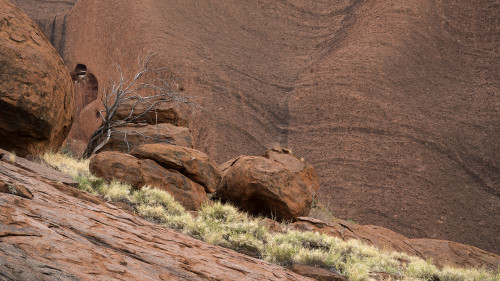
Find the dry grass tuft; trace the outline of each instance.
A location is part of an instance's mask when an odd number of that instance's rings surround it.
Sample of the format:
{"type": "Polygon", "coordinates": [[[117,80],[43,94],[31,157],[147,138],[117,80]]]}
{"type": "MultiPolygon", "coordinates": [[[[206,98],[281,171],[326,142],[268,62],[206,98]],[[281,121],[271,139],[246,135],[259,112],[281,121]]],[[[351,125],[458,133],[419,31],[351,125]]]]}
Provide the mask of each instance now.
{"type": "Polygon", "coordinates": [[[267,228],[259,223],[259,219],[239,211],[233,206],[216,202],[212,204],[206,204],[200,209],[196,218],[191,215],[167,192],[146,186],[139,190],[134,190],[131,186],[115,182],[109,183],[90,174],[88,168],[89,160],[76,160],[66,155],[47,153],[42,157],[48,164],[63,172],[70,174],[78,181],[80,189],[102,197],[111,202],[126,201],[132,204],[139,215],[148,220],[177,230],[211,244],[218,245],[253,255],[277,264],[286,265],[297,263],[334,268],[353,281],[370,280],[370,272],[384,272],[399,276],[404,280],[480,281],[500,281],[500,269],[494,272],[484,269],[444,268],[440,270],[429,261],[397,252],[388,253],[356,240],[343,241],[339,238],[313,232],[305,232],[289,231],[285,233],[271,233],[267,228]]]}

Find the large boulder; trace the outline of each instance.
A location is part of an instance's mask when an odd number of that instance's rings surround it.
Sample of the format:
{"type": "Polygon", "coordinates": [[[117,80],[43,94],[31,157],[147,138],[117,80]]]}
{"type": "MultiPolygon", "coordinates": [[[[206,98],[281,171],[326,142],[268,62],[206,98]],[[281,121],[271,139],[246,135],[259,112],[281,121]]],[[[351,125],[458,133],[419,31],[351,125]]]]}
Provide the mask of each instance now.
{"type": "Polygon", "coordinates": [[[168,169],[174,169],[179,171],[192,180],[204,186],[207,193],[213,193],[221,180],[221,176],[217,164],[210,159],[205,153],[191,148],[167,144],[146,144],[135,148],[130,154],[142,159],[151,159],[168,169]]]}
{"type": "Polygon", "coordinates": [[[143,124],[130,124],[125,126],[117,127],[116,129],[111,135],[110,139],[102,149],[102,151],[120,151],[126,153],[130,153],[131,150],[136,147],[144,144],[163,143],[168,143],[186,147],[193,148],[193,142],[191,133],[189,129],[185,127],[180,127],[166,123],[155,125],[143,124]]]}
{"type": "Polygon", "coordinates": [[[293,154],[291,150],[283,148],[273,148],[268,150],[264,153],[264,157],[277,162],[281,163],[293,172],[297,174],[311,190],[312,194],[316,194],[320,187],[319,179],[316,171],[313,166],[304,160],[304,159],[293,154]]]}
{"type": "Polygon", "coordinates": [[[178,171],[164,168],[152,160],[146,159],[139,159],[131,155],[111,151],[100,153],[91,158],[90,165],[90,171],[97,176],[110,180],[116,180],[120,182],[127,183],[140,190],[145,184],[168,192],[180,203],[188,210],[198,210],[208,199],[203,187],[184,176],[178,171]]]}
{"type": "Polygon", "coordinates": [[[308,214],[311,208],[312,198],[311,190],[298,175],[281,163],[263,157],[251,156],[243,156],[229,161],[222,165],[223,169],[222,173],[223,177],[221,182],[217,188],[217,196],[225,201],[230,201],[242,209],[254,214],[260,214],[274,217],[280,220],[291,220],[308,214]]]}
{"type": "Polygon", "coordinates": [[[59,55],[32,19],[7,1],[0,0],[0,147],[13,151],[22,156],[29,154],[38,154],[48,149],[57,150],[63,142],[71,127],[73,119],[73,88],[70,75],[59,55]]]}

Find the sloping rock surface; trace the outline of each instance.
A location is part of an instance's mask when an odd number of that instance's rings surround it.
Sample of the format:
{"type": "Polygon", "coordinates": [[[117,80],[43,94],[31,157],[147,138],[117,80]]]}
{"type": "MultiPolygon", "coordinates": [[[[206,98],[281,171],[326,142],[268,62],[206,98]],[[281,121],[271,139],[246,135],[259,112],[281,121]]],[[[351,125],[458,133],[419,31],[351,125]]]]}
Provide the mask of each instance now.
{"type": "MultiPolygon", "coordinates": [[[[65,30],[64,57],[72,70],[80,62],[92,69],[99,81],[109,81],[119,57],[122,66],[136,66],[137,55],[149,50],[158,50],[161,65],[175,71],[179,88],[188,94],[200,97],[199,103],[205,108],[194,122],[193,131],[198,148],[213,157],[220,163],[239,155],[255,155],[276,144],[291,148],[314,165],[322,182],[321,197],[337,216],[391,228],[410,237],[440,238],[474,245],[500,254],[500,179],[498,91],[499,87],[498,41],[500,37],[497,0],[451,1],[395,1],[372,0],[323,1],[311,0],[213,1],[205,3],[196,0],[148,1],[116,0],[79,0],[67,17],[65,30]]],[[[24,3],[38,2],[50,5],[49,1],[17,0],[24,3]]]]}
{"type": "Polygon", "coordinates": [[[30,171],[0,160],[0,181],[7,179],[23,185],[31,191],[35,197],[31,200],[0,192],[0,280],[199,280],[311,280],[274,265],[219,247],[209,245],[166,228],[155,225],[143,220],[132,214],[68,186],[51,180],[45,177],[45,172],[30,171]]]}
{"type": "Polygon", "coordinates": [[[439,266],[476,267],[486,267],[492,270],[496,270],[500,265],[500,256],[496,254],[487,252],[478,248],[471,246],[449,241],[433,239],[411,239],[393,231],[379,226],[369,225],[359,225],[347,221],[341,220],[331,223],[327,223],[323,221],[306,217],[299,217],[297,221],[289,225],[289,229],[304,231],[312,231],[326,234],[326,235],[338,237],[344,240],[357,239],[369,244],[373,245],[382,250],[404,252],[410,255],[420,257],[425,259],[432,258],[433,263],[439,266]]]}
{"type": "Polygon", "coordinates": [[[1,0],[0,5],[0,147],[15,152],[20,155],[38,154],[48,149],[56,150],[60,147],[71,127],[73,119],[73,89],[70,75],[59,55],[36,24],[23,12],[7,1],[1,0]]]}

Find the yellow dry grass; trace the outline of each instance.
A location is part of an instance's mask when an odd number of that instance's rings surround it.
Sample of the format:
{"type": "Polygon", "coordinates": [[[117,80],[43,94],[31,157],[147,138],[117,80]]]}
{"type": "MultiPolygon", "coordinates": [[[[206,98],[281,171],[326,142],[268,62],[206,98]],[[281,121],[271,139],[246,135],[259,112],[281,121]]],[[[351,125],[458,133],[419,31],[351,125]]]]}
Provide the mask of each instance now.
{"type": "Polygon", "coordinates": [[[74,177],[79,183],[81,189],[104,198],[109,201],[126,200],[135,206],[137,214],[150,221],[172,228],[208,243],[252,254],[270,262],[282,265],[297,263],[334,268],[353,281],[373,280],[369,273],[376,272],[384,272],[392,274],[404,280],[430,280],[455,281],[500,281],[500,270],[493,272],[483,269],[471,269],[446,267],[440,270],[429,261],[397,252],[387,253],[357,240],[343,240],[314,232],[287,231],[283,233],[272,233],[264,226],[259,223],[259,219],[239,211],[232,205],[217,203],[203,205],[195,218],[189,213],[167,192],[146,186],[140,190],[134,190],[131,186],[115,182],[109,183],[90,174],[87,160],[80,161],[63,154],[47,153],[42,157],[49,165],[74,177]]]}

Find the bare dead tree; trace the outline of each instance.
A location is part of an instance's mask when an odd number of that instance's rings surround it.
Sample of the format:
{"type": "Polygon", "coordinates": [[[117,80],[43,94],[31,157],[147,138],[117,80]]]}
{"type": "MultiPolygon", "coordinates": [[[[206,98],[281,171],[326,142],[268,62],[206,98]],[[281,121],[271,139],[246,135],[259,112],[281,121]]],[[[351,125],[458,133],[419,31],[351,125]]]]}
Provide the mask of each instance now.
{"type": "Polygon", "coordinates": [[[187,99],[182,97],[180,93],[174,91],[174,87],[161,75],[167,70],[164,68],[156,68],[152,66],[152,61],[156,54],[153,53],[148,55],[142,60],[138,57],[138,70],[129,82],[126,81],[121,67],[118,63],[116,66],[120,75],[118,81],[112,82],[111,88],[105,89],[101,97],[104,109],[99,112],[102,120],[102,124],[91,136],[84,152],[81,158],[87,158],[98,151],[107,143],[114,132],[124,132],[118,130],[118,128],[131,123],[138,123],[143,117],[152,112],[159,103],[176,102],[188,103],[187,99]],[[117,119],[117,113],[122,105],[131,103],[129,114],[121,119],[117,119]],[[136,114],[136,108],[139,104],[144,102],[149,103],[148,107],[142,112],[136,114]]]}

